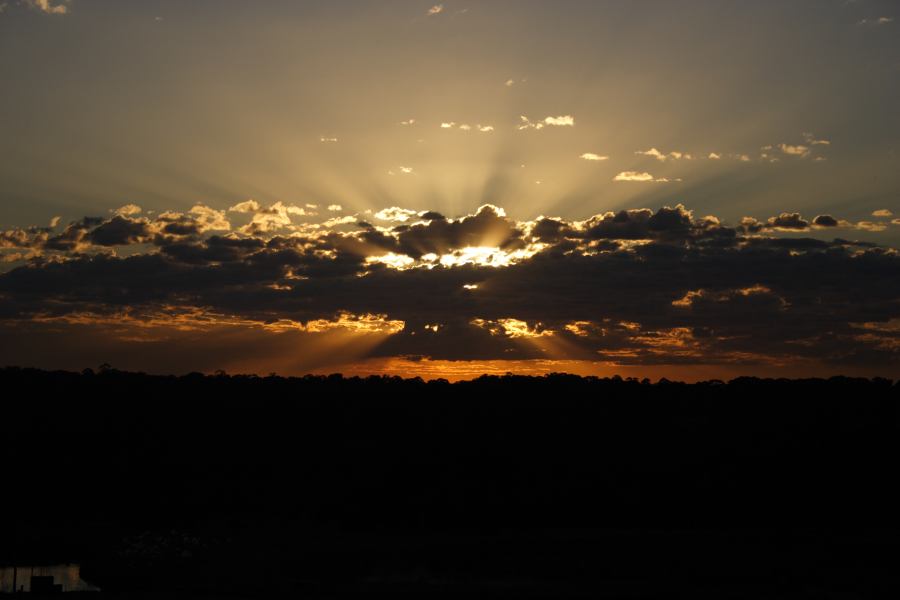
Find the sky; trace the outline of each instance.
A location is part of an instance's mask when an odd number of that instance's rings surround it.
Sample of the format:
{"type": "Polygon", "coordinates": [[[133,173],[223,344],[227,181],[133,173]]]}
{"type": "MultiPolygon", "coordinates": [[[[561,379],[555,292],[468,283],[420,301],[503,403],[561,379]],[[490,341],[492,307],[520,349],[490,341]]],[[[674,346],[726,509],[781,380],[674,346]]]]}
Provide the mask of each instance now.
{"type": "Polygon", "coordinates": [[[896,375],[900,361],[900,22],[897,2],[872,0],[752,1],[365,2],[52,0],[0,0],[0,364],[76,369],[104,364],[151,372],[212,372],[389,374],[456,379],[487,373],[556,371],[688,380],[753,376],[896,375]]]}

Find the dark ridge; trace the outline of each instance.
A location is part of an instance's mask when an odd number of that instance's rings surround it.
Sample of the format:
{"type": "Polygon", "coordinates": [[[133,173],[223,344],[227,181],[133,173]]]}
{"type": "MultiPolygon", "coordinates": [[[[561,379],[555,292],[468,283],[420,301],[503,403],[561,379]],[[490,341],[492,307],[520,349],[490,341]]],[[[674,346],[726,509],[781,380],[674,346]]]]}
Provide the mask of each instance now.
{"type": "Polygon", "coordinates": [[[71,560],[81,562],[83,577],[111,594],[305,595],[554,596],[658,597],[684,591],[699,597],[803,597],[840,590],[862,597],[879,597],[900,583],[892,557],[900,548],[900,495],[896,488],[900,384],[887,379],[739,379],[690,384],[564,375],[483,377],[460,383],[391,377],[345,378],[339,375],[294,378],[216,375],[155,376],[104,369],[79,373],[0,368],[0,444],[3,515],[0,563],[31,564],[71,560]]]}

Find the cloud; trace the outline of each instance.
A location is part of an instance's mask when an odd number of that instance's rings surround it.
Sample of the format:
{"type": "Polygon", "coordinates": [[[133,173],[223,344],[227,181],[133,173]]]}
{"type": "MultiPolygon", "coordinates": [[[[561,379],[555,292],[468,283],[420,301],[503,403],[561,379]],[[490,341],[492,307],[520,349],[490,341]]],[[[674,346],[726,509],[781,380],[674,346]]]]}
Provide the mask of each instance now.
{"type": "Polygon", "coordinates": [[[327,210],[333,212],[339,212],[343,210],[342,206],[338,204],[332,204],[327,206],[327,210]]]}
{"type": "Polygon", "coordinates": [[[893,22],[895,18],[891,17],[882,16],[875,18],[866,18],[861,20],[857,22],[857,25],[865,25],[876,26],[885,25],[893,22]]]}
{"type": "Polygon", "coordinates": [[[60,15],[67,14],[68,8],[69,0],[65,0],[55,3],[51,0],[25,0],[25,4],[30,7],[46,14],[60,15]]]}
{"type": "Polygon", "coordinates": [[[416,123],[416,119],[412,118],[400,122],[401,125],[406,126],[412,125],[416,123]]]}
{"type": "Polygon", "coordinates": [[[784,154],[789,155],[795,156],[806,157],[809,153],[809,147],[802,145],[793,145],[782,143],[777,146],[784,154]]]}
{"type": "Polygon", "coordinates": [[[434,16],[439,14],[444,11],[444,4],[436,4],[429,8],[426,14],[429,16],[434,16]]]}
{"type": "Polygon", "coordinates": [[[279,201],[266,207],[262,207],[253,200],[248,200],[232,207],[228,210],[235,212],[239,212],[252,214],[251,221],[238,230],[245,235],[255,235],[285,229],[291,229],[293,225],[292,216],[305,216],[309,214],[305,208],[279,201]]]}
{"type": "MultiPolygon", "coordinates": [[[[668,182],[673,180],[666,178],[656,178],[648,172],[628,171],[624,171],[617,174],[613,179],[613,181],[626,182],[668,182]]],[[[681,181],[679,178],[673,181],[681,181]]]]}
{"type": "Polygon", "coordinates": [[[543,120],[535,122],[530,120],[527,116],[521,115],[519,124],[517,126],[517,130],[535,129],[540,130],[547,126],[563,127],[566,126],[570,127],[574,126],[574,117],[570,115],[552,116],[545,117],[543,120]]]}
{"type": "Polygon", "coordinates": [[[376,219],[388,221],[405,222],[417,215],[417,211],[396,207],[392,207],[383,209],[373,214],[376,219]]]}
{"type": "Polygon", "coordinates": [[[478,124],[473,127],[472,125],[466,123],[458,124],[455,122],[452,121],[448,122],[442,122],[439,126],[443,129],[452,129],[456,128],[457,130],[466,132],[475,131],[485,133],[494,131],[494,127],[490,125],[486,125],[478,124]]]}
{"type": "Polygon", "coordinates": [[[589,152],[584,153],[579,157],[588,161],[605,161],[609,159],[609,156],[601,155],[589,152]]]}
{"type": "MultiPolygon", "coordinates": [[[[836,228],[834,216],[819,215],[810,223],[798,213],[784,212],[763,222],[748,219],[732,227],[714,216],[697,217],[685,206],[631,209],[594,215],[579,222],[541,216],[531,221],[512,221],[499,206],[487,205],[458,218],[394,207],[373,214],[391,226],[376,227],[346,216],[336,220],[349,229],[281,230],[273,225],[218,234],[225,213],[199,204],[186,213],[167,212],[155,220],[116,215],[109,219],[83,218],[54,235],[41,228],[12,230],[0,234],[3,253],[43,253],[28,263],[0,275],[0,327],[17,326],[19,334],[51,324],[55,332],[93,330],[97,335],[166,336],[180,328],[200,332],[216,327],[255,328],[278,336],[289,330],[312,334],[333,331],[382,336],[367,351],[370,356],[424,356],[436,359],[557,358],[600,360],[615,364],[789,364],[797,360],[836,364],[896,365],[900,357],[896,329],[885,325],[900,318],[900,256],[896,251],[868,243],[796,237],[815,226],[836,228]],[[107,249],[123,244],[147,244],[122,257],[107,249]]],[[[300,208],[278,203],[246,214],[290,217],[300,208]]]]}
{"type": "Polygon", "coordinates": [[[812,132],[805,132],[802,134],[807,144],[812,146],[821,145],[828,146],[832,143],[828,140],[822,139],[817,139],[812,132]]]}
{"type": "Polygon", "coordinates": [[[893,211],[886,209],[879,209],[872,212],[872,216],[877,217],[884,218],[888,218],[893,216],[893,211]]]}
{"type": "Polygon", "coordinates": [[[247,213],[253,213],[257,212],[261,208],[258,202],[252,199],[249,199],[245,201],[232,206],[228,209],[230,212],[247,213]]]}
{"type": "Polygon", "coordinates": [[[636,155],[642,155],[652,157],[659,161],[664,162],[668,160],[679,160],[683,159],[688,160],[692,160],[693,156],[691,154],[678,151],[673,151],[664,154],[654,147],[653,147],[648,150],[635,152],[636,155]]]}
{"type": "Polygon", "coordinates": [[[839,226],[838,220],[833,217],[829,215],[817,215],[813,220],[813,224],[820,227],[835,227],[839,226]]]}
{"type": "Polygon", "coordinates": [[[708,156],[708,159],[713,160],[719,160],[721,159],[721,155],[714,152],[710,152],[708,156]]]}
{"type": "Polygon", "coordinates": [[[327,143],[334,143],[338,142],[338,138],[336,137],[330,137],[322,136],[319,138],[320,142],[327,143]]]}
{"type": "Polygon", "coordinates": [[[142,208],[135,204],[127,204],[114,210],[115,215],[128,216],[138,214],[142,212],[142,208]]]}

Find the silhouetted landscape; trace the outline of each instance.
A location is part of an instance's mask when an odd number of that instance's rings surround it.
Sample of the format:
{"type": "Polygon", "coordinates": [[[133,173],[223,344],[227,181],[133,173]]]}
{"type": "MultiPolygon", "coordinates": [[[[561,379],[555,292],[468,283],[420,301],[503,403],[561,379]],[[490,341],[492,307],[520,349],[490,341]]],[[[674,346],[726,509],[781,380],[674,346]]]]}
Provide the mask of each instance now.
{"type": "Polygon", "coordinates": [[[689,384],[570,376],[486,376],[460,383],[391,377],[345,378],[339,375],[296,378],[216,375],[154,376],[106,369],[76,373],[7,368],[2,370],[4,530],[0,540],[0,564],[79,563],[82,577],[105,595],[354,596],[542,596],[660,597],[688,591],[696,597],[836,597],[840,590],[877,598],[900,583],[893,555],[899,550],[896,473],[899,385],[889,380],[844,378],[787,380],[745,378],[689,384]]]}

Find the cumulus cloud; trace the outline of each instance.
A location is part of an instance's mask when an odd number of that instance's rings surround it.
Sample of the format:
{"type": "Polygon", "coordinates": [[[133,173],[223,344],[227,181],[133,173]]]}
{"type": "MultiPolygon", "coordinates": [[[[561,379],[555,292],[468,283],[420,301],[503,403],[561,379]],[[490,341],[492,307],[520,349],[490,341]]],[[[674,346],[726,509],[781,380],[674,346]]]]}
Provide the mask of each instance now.
{"type": "Polygon", "coordinates": [[[114,210],[115,215],[128,216],[138,214],[142,212],[142,208],[135,204],[127,204],[114,210]]]}
{"type": "Polygon", "coordinates": [[[584,153],[579,157],[588,161],[605,161],[609,159],[609,156],[596,154],[597,153],[586,152],[588,153],[584,153]]]}
{"type": "Polygon", "coordinates": [[[803,237],[811,228],[836,228],[845,222],[826,214],[808,220],[791,211],[763,221],[747,218],[732,226],[713,215],[698,216],[682,205],[605,212],[577,221],[548,217],[516,222],[493,204],[453,219],[434,212],[391,207],[373,213],[379,227],[347,215],[315,230],[281,227],[301,208],[277,203],[245,214],[273,218],[254,228],[222,229],[225,212],[198,204],[186,213],[167,212],[154,219],[119,215],[106,219],[87,217],[71,223],[58,233],[43,228],[15,229],[0,233],[0,256],[32,257],[29,263],[0,274],[0,326],[16,326],[21,332],[50,323],[57,332],[69,327],[135,327],[129,335],[175,327],[202,329],[219,325],[312,333],[334,330],[383,336],[369,351],[374,356],[426,356],[438,359],[547,358],[589,358],[619,364],[763,364],[813,360],[830,364],[898,364],[900,347],[892,343],[898,332],[884,325],[900,318],[900,255],[894,250],[869,243],[803,237]],[[110,250],[124,244],[143,245],[119,257],[110,250]]]}
{"type": "Polygon", "coordinates": [[[654,178],[649,172],[625,171],[617,174],[613,179],[615,181],[637,181],[641,182],[650,181],[654,181],[654,178]]]}
{"type": "Polygon", "coordinates": [[[247,213],[253,213],[257,212],[261,208],[258,202],[252,199],[249,199],[232,206],[228,209],[230,212],[247,213]]]}
{"type": "Polygon", "coordinates": [[[546,117],[542,120],[538,121],[532,121],[527,116],[521,115],[519,124],[517,126],[517,130],[524,130],[531,129],[540,130],[548,126],[563,127],[567,126],[570,127],[574,126],[574,117],[570,115],[550,116],[546,117]]]}

